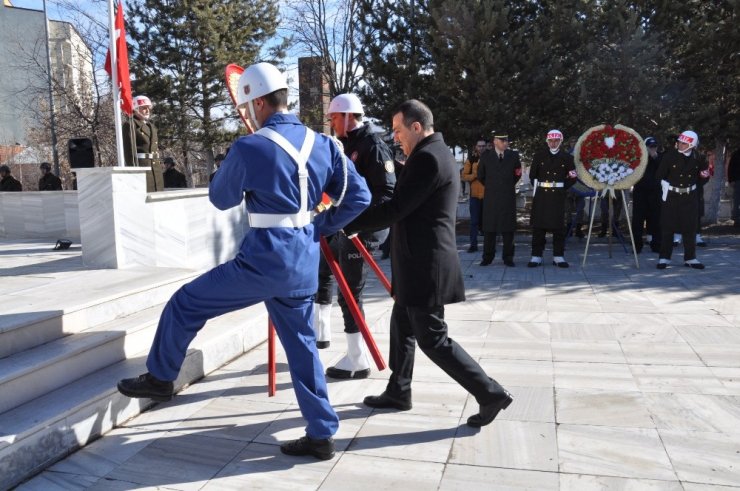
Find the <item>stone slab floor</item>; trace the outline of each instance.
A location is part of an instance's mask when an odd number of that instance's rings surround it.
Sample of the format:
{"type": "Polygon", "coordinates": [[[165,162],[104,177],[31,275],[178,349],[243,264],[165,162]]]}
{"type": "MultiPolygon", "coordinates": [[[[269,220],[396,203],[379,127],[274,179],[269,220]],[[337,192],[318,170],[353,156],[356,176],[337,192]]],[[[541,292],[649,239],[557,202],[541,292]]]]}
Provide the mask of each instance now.
{"type": "MultiPolygon", "coordinates": [[[[464,420],[478,409],[470,396],[419,352],[415,366],[412,411],[371,410],[362,405],[363,396],[382,392],[389,371],[377,372],[364,381],[329,381],[330,397],[341,418],[336,457],[329,461],[283,456],[277,445],[302,435],[304,424],[297,409],[283,354],[279,351],[278,396],[266,396],[265,348],[254,350],[183,391],[169,403],[159,405],[61,461],[19,488],[24,490],[123,489],[222,490],[265,489],[276,490],[622,490],[719,491],[740,490],[740,237],[709,237],[709,247],[698,252],[708,269],[699,272],[682,266],[680,247],[669,270],[657,271],[655,254],[640,254],[640,269],[617,243],[610,259],[604,238],[592,243],[586,267],[580,267],[585,243],[570,239],[567,245],[571,269],[558,269],[550,264],[547,249],[544,267],[528,270],[529,236],[518,236],[515,268],[505,268],[498,257],[491,266],[479,267],[480,255],[466,253],[467,238],[458,239],[468,301],[445,308],[451,336],[479,360],[484,369],[514,393],[514,403],[489,426],[478,430],[467,427],[464,420]]],[[[381,351],[387,356],[390,301],[375,279],[370,278],[365,309],[381,351]]],[[[320,352],[326,366],[343,356],[340,309],[334,307],[332,348],[320,352]]]]}

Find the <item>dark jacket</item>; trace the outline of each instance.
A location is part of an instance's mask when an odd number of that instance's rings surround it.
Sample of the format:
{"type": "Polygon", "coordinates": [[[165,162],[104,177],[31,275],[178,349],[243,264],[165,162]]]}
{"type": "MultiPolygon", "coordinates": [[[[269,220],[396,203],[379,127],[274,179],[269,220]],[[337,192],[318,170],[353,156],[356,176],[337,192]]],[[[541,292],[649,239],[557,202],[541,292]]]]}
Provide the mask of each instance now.
{"type": "Polygon", "coordinates": [[[0,180],[0,191],[7,192],[17,192],[22,191],[22,184],[11,175],[8,175],[0,180]]]}
{"type": "MultiPolygon", "coordinates": [[[[662,158],[656,174],[656,179],[666,181],[670,186],[678,188],[686,188],[696,185],[698,189],[708,181],[708,162],[694,151],[688,157],[673,149],[668,149],[662,158]]],[[[694,232],[699,218],[699,190],[695,190],[683,195],[669,190],[664,201],[661,205],[661,226],[670,228],[677,231],[694,232]]]]}
{"type": "Polygon", "coordinates": [[[481,225],[484,232],[516,232],[516,200],[515,185],[521,177],[521,164],[518,152],[507,149],[503,154],[503,159],[499,160],[498,153],[494,150],[487,150],[481,155],[478,167],[478,179],[483,185],[485,189],[483,201],[481,225]]]}
{"type": "Polygon", "coordinates": [[[185,175],[174,168],[170,168],[163,172],[164,182],[164,188],[187,188],[187,181],[185,175]]]}
{"type": "MultiPolygon", "coordinates": [[[[370,124],[365,124],[355,130],[348,132],[347,137],[340,139],[344,147],[344,153],[353,162],[358,173],[364,177],[372,195],[370,208],[391,199],[396,182],[394,159],[393,153],[370,124]]],[[[377,231],[360,234],[364,241],[383,242],[387,236],[387,231],[377,231]]]]}
{"type": "Polygon", "coordinates": [[[50,172],[42,176],[39,180],[39,191],[51,191],[62,190],[62,183],[60,178],[50,172]]]}
{"type": "Polygon", "coordinates": [[[647,193],[652,194],[661,192],[660,180],[655,177],[663,154],[658,152],[656,159],[648,156],[648,161],[642,178],[635,184],[633,192],[636,193],[647,193]]]}
{"type": "Polygon", "coordinates": [[[530,171],[530,180],[533,185],[536,178],[539,182],[562,183],[564,187],[537,187],[533,198],[530,223],[532,227],[549,230],[555,230],[562,229],[565,224],[565,210],[566,192],[576,181],[576,174],[573,156],[561,148],[554,156],[546,146],[545,148],[535,154],[530,171]]]}
{"type": "MultiPolygon", "coordinates": [[[[135,139],[132,145],[131,132],[131,127],[128,120],[123,123],[122,128],[122,132],[125,161],[125,166],[133,166],[137,164],[134,158],[136,153],[153,154],[158,154],[158,147],[157,128],[150,122],[146,122],[135,117],[133,118],[135,139]]],[[[139,166],[150,166],[152,160],[148,159],[139,159],[139,166]]]]}
{"type": "Polygon", "coordinates": [[[456,244],[455,227],[460,181],[458,167],[441,133],[435,133],[420,141],[408,157],[399,178],[391,200],[370,208],[344,228],[349,234],[364,230],[376,230],[392,225],[391,244],[392,292],[399,305],[415,307],[429,307],[464,301],[465,293],[456,244]]]}
{"type": "Polygon", "coordinates": [[[740,149],[733,151],[728,165],[727,174],[728,182],[733,183],[731,182],[740,181],[740,149]]]}

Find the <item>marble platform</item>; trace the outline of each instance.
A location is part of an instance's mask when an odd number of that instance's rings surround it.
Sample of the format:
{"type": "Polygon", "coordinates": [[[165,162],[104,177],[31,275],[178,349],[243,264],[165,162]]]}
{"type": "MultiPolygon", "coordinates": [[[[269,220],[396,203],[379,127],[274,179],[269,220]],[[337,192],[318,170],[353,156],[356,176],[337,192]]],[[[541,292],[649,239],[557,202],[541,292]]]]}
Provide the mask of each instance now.
{"type": "Polygon", "coordinates": [[[55,242],[59,239],[67,239],[80,242],[80,228],[77,191],[36,191],[34,192],[21,192],[17,193],[5,192],[0,193],[0,239],[11,240],[40,239],[49,239],[55,242]]]}
{"type": "MultiPolygon", "coordinates": [[[[491,266],[479,267],[480,256],[466,253],[467,240],[458,238],[468,301],[445,308],[451,335],[514,394],[514,403],[489,426],[476,431],[463,424],[477,410],[476,401],[419,352],[414,375],[414,409],[404,413],[363,407],[362,397],[382,391],[389,373],[374,370],[369,380],[329,382],[330,398],[341,418],[335,459],[323,462],[281,455],[278,444],[303,434],[304,424],[297,409],[282,350],[278,348],[278,395],[267,398],[264,345],[244,355],[181,392],[173,401],[159,405],[118,427],[19,487],[23,490],[150,489],[431,490],[614,490],[723,491],[740,490],[740,267],[740,236],[708,237],[709,246],[697,252],[708,268],[700,272],[682,266],[679,248],[669,269],[658,272],[654,255],[640,254],[641,269],[635,269],[632,257],[617,251],[610,260],[605,240],[594,240],[586,268],[579,268],[584,243],[569,239],[565,256],[573,266],[565,271],[551,266],[546,252],[544,268],[527,269],[529,236],[517,236],[516,268],[505,268],[498,257],[491,266]]],[[[381,351],[387,355],[390,300],[370,274],[365,309],[381,351]]],[[[339,309],[334,308],[332,348],[320,352],[325,365],[333,364],[344,352],[339,309]]],[[[390,262],[380,261],[387,272],[390,262]]]]}

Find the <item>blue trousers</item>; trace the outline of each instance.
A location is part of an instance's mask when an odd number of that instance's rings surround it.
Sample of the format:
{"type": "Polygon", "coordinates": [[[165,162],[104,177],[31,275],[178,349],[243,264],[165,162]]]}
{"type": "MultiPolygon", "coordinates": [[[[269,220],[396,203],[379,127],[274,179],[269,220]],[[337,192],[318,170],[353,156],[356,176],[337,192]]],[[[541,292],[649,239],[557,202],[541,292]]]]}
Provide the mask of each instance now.
{"type": "Polygon", "coordinates": [[[322,365],[317,352],[313,327],[313,299],[311,295],[298,298],[271,296],[257,279],[254,269],[242,261],[231,260],[207,272],[179,289],[168,302],[161,315],[154,341],[147,360],[147,368],[152,375],[161,380],[171,381],[177,378],[189,345],[206,321],[217,316],[263,302],[275,326],[276,332],[286,352],[291,377],[300,410],[307,422],[306,433],[310,438],[325,439],[335,434],[338,428],[338,417],[329,402],[327,388],[322,365]]]}
{"type": "Polygon", "coordinates": [[[470,197],[469,201],[470,221],[470,246],[478,246],[478,234],[481,223],[482,206],[483,200],[479,198],[470,197]]]}

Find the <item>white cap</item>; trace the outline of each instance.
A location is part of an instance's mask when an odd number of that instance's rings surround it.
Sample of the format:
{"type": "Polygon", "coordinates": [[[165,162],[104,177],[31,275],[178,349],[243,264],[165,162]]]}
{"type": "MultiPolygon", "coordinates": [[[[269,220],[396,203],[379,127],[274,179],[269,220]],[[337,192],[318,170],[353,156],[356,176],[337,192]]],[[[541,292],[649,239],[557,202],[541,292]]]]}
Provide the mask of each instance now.
{"type": "Polygon", "coordinates": [[[681,133],[678,138],[678,141],[689,145],[692,147],[697,147],[699,142],[698,135],[693,131],[688,130],[681,133]]]}
{"type": "Polygon", "coordinates": [[[285,76],[272,64],[261,62],[246,68],[239,79],[237,93],[237,105],[241,106],[255,99],[266,95],[278,90],[288,88],[285,76]]]}
{"type": "Polygon", "coordinates": [[[562,140],[563,136],[562,132],[556,129],[552,129],[548,131],[546,138],[547,140],[552,139],[558,139],[562,140]]]}
{"type": "Polygon", "coordinates": [[[336,95],[329,105],[328,114],[338,113],[365,114],[361,101],[354,93],[336,95]]]}
{"type": "Polygon", "coordinates": [[[151,101],[150,100],[147,96],[139,95],[140,96],[135,96],[133,99],[133,109],[136,110],[143,106],[147,106],[151,107],[152,105],[151,101]]]}

